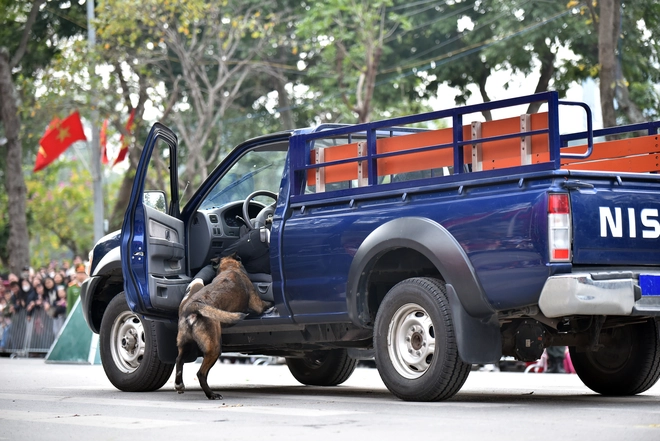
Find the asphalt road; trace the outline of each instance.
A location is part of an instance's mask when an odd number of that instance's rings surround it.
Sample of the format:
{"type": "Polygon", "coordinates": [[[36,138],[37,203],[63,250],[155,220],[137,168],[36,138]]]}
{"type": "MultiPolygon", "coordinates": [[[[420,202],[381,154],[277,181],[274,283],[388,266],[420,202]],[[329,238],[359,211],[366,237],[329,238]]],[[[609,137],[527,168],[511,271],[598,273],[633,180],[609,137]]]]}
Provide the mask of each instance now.
{"type": "Polygon", "coordinates": [[[217,364],[211,371],[208,384],[225,397],[222,401],[208,401],[199,387],[195,374],[199,366],[193,363],[185,365],[183,377],[188,390],[181,396],[174,391],[173,378],[160,390],[152,393],[124,393],[113,388],[106,378],[101,366],[49,364],[40,359],[0,359],[0,440],[152,440],[315,440],[501,440],[559,441],[574,440],[660,440],[660,384],[640,396],[620,398],[600,397],[584,387],[576,375],[472,372],[461,392],[450,401],[435,403],[411,403],[400,401],[388,392],[374,368],[358,368],[351,378],[341,386],[329,388],[302,386],[294,380],[285,366],[256,366],[240,364],[217,364]]]}

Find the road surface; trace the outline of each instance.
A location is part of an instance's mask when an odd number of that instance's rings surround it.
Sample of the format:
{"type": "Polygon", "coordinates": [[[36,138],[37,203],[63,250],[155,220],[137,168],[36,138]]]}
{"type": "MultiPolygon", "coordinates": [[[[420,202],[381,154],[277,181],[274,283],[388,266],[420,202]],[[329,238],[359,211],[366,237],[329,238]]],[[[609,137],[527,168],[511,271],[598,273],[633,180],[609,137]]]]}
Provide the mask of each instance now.
{"type": "Polygon", "coordinates": [[[358,368],[351,378],[341,386],[328,388],[303,386],[296,382],[284,365],[258,366],[239,364],[216,364],[209,375],[209,385],[225,397],[222,401],[206,400],[195,377],[199,364],[185,364],[184,375],[187,391],[181,395],[174,391],[173,376],[161,390],[150,393],[126,393],[116,390],[107,380],[101,366],[56,364],[47,364],[41,359],[0,359],[0,440],[76,440],[85,441],[154,439],[159,441],[222,440],[397,440],[513,440],[526,441],[607,440],[660,441],[660,384],[640,396],[618,398],[600,397],[583,386],[576,374],[528,374],[505,372],[472,372],[462,390],[450,401],[435,403],[411,403],[400,401],[389,393],[374,368],[358,368]]]}

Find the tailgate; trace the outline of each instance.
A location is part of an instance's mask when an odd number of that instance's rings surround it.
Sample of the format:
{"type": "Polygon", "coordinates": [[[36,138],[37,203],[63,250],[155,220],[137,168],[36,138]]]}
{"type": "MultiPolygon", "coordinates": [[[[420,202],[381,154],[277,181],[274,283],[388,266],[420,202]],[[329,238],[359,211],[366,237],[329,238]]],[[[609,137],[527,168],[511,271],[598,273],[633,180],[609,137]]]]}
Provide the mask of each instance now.
{"type": "Polygon", "coordinates": [[[660,180],[657,175],[637,175],[633,177],[605,177],[597,178],[587,175],[579,178],[579,185],[571,185],[574,175],[567,183],[567,187],[578,187],[570,190],[571,207],[573,228],[573,264],[584,265],[620,265],[625,266],[660,265],[660,180]]]}

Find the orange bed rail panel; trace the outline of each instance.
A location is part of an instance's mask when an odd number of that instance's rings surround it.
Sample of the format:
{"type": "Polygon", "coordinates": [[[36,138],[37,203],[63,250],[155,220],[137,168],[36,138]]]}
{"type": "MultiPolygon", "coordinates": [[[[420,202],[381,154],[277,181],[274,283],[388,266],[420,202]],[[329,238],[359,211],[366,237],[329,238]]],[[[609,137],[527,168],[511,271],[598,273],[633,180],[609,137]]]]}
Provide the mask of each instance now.
{"type": "MultiPolygon", "coordinates": [[[[407,150],[453,143],[453,128],[442,129],[378,139],[376,144],[377,154],[402,152],[398,155],[377,159],[378,176],[384,176],[453,166],[453,148],[449,147],[422,152],[404,153],[407,150]]],[[[494,141],[480,141],[481,146],[483,170],[517,166],[521,165],[521,135],[510,138],[494,141]]],[[[475,140],[505,135],[521,134],[521,117],[514,117],[481,123],[481,135],[475,140]]],[[[358,162],[348,163],[323,167],[323,183],[334,183],[358,179],[358,162]]],[[[329,162],[358,157],[358,143],[323,148],[323,160],[318,162],[329,162]]],[[[531,136],[531,153],[534,163],[548,160],[548,134],[531,136]]],[[[530,115],[531,127],[524,131],[547,129],[548,125],[547,112],[530,115]]],[[[464,164],[472,163],[472,145],[468,144],[463,147],[464,164]]],[[[317,169],[310,169],[307,173],[307,186],[315,185],[317,169]]],[[[473,139],[471,125],[464,125],[463,130],[463,140],[473,139]]],[[[311,151],[310,164],[316,164],[317,149],[311,151]]]]}
{"type": "MultiPolygon", "coordinates": [[[[448,147],[422,152],[410,153],[377,159],[378,176],[382,176],[454,166],[453,147],[448,147]]],[[[408,150],[438,145],[449,144],[453,143],[453,128],[443,129],[388,138],[377,139],[377,153],[402,152],[408,150]]],[[[470,146],[464,146],[464,161],[469,164],[470,158],[470,146]]],[[[470,138],[470,126],[463,126],[463,140],[470,138]]]]}
{"type": "MultiPolygon", "coordinates": [[[[655,172],[660,171],[660,138],[658,134],[618,140],[608,141],[594,144],[594,148],[590,157],[583,159],[561,159],[562,169],[577,170],[613,171],[626,172],[655,172]]],[[[587,149],[587,145],[577,146],[578,147],[563,148],[561,153],[584,153],[587,149]]]]}
{"type": "MultiPolygon", "coordinates": [[[[482,150],[483,154],[482,161],[482,170],[491,170],[518,166],[522,165],[521,156],[521,137],[515,137],[502,140],[483,143],[482,150]]],[[[482,139],[506,134],[521,133],[520,117],[515,117],[482,123],[482,139]]],[[[549,158],[548,147],[549,139],[547,134],[540,134],[531,136],[531,163],[547,162],[549,158]]],[[[531,127],[527,131],[543,130],[548,128],[548,113],[531,114],[531,127]]]]}

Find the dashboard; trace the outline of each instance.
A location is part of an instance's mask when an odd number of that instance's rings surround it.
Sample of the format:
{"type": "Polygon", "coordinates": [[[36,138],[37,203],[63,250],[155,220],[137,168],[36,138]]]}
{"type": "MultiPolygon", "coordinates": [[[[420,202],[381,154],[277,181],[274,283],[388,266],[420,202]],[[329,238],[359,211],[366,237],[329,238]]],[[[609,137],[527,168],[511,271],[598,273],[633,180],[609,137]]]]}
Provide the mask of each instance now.
{"type": "MultiPolygon", "coordinates": [[[[219,256],[225,248],[237,240],[240,236],[240,231],[244,224],[239,218],[243,218],[242,211],[243,201],[237,201],[221,206],[197,211],[191,223],[189,238],[189,245],[190,267],[193,276],[201,268],[209,263],[210,259],[219,256]]],[[[255,218],[266,205],[253,200],[248,207],[248,211],[251,218],[255,218]]]]}

